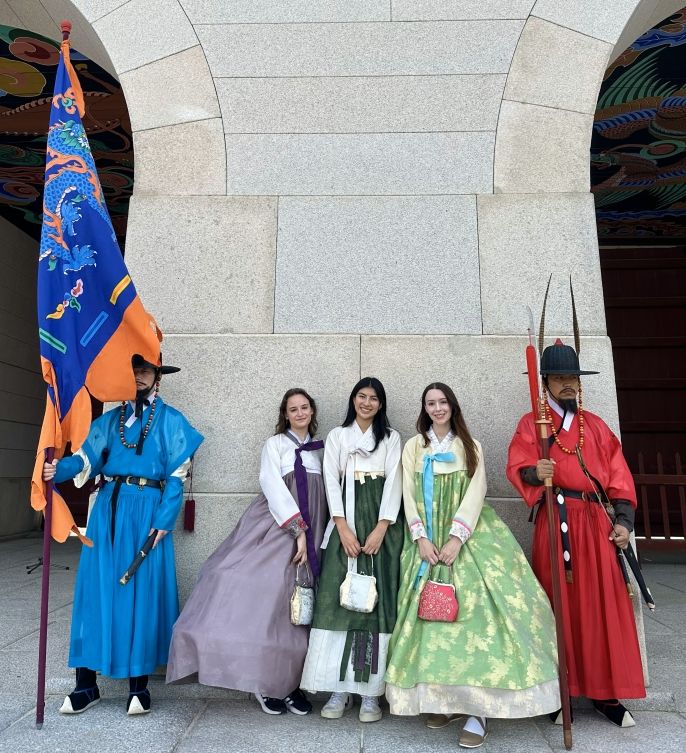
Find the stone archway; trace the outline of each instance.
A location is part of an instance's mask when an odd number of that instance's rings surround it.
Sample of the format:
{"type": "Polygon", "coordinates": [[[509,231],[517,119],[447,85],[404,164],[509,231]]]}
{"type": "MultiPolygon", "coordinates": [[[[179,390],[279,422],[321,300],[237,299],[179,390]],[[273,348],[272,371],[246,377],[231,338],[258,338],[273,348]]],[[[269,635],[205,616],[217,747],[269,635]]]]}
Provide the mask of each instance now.
{"type": "MultiPolygon", "coordinates": [[[[531,234],[531,243],[522,242],[516,250],[519,273],[515,273],[513,302],[531,298],[531,271],[557,268],[563,273],[573,273],[579,288],[585,289],[579,312],[584,334],[591,336],[604,336],[605,326],[593,200],[590,193],[589,152],[593,120],[599,88],[608,63],[651,24],[683,6],[682,1],[638,0],[608,3],[602,0],[580,3],[559,3],[552,0],[537,0],[526,21],[508,72],[497,128],[494,164],[494,196],[480,197],[480,210],[487,222],[493,213],[502,213],[513,223],[523,223],[531,234]]],[[[485,315],[485,332],[504,332],[512,314],[499,306],[491,322],[485,315]]],[[[568,306],[553,306],[550,317],[551,330],[569,331],[568,306]]],[[[562,289],[566,284],[562,273],[553,288],[553,300],[568,300],[562,289]]],[[[503,236],[492,246],[508,248],[509,222],[499,225],[503,236]]],[[[489,247],[481,257],[487,271],[496,260],[488,256],[489,247]]],[[[539,278],[534,287],[542,294],[545,282],[539,278]]],[[[490,307],[484,302],[485,313],[490,307]]]]}
{"type": "MultiPolygon", "coordinates": [[[[155,220],[161,220],[157,209],[160,195],[187,205],[209,194],[225,194],[225,149],[215,90],[201,47],[179,2],[169,2],[161,19],[158,7],[152,12],[145,3],[46,0],[29,4],[0,2],[0,24],[31,31],[51,39],[59,39],[59,21],[66,17],[73,22],[72,47],[121,80],[131,118],[136,155],[136,197],[129,210],[131,244],[127,258],[149,259],[147,239],[151,226],[149,203],[156,196],[155,220]]],[[[7,260],[15,276],[15,289],[7,292],[2,313],[2,338],[9,327],[22,335],[4,344],[12,355],[0,376],[3,398],[9,400],[6,421],[0,426],[4,460],[0,473],[4,497],[14,501],[18,510],[0,528],[6,534],[32,527],[31,513],[25,511],[25,474],[22,469],[33,453],[35,425],[41,422],[43,391],[39,375],[32,373],[38,361],[32,343],[33,299],[34,241],[8,223],[2,222],[3,248],[15,256],[7,260]],[[22,294],[19,277],[28,290],[22,294]],[[7,301],[7,295],[14,295],[19,301],[7,301]],[[30,382],[34,391],[24,396],[30,382]],[[24,369],[23,379],[17,373],[24,369]]]]}
{"type": "MultiPolygon", "coordinates": [[[[0,365],[0,496],[2,500],[0,535],[17,535],[32,529],[37,523],[36,515],[27,504],[29,478],[45,402],[45,386],[40,373],[36,333],[35,280],[38,244],[41,231],[42,195],[45,159],[45,135],[59,54],[60,29],[51,12],[53,4],[15,4],[14,10],[4,2],[0,4],[0,261],[5,274],[0,284],[0,340],[3,352],[0,365]]],[[[70,9],[79,27],[72,61],[80,75],[89,110],[84,122],[101,172],[101,182],[110,207],[113,224],[120,241],[125,237],[126,217],[133,178],[132,142],[126,107],[118,82],[109,74],[112,64],[92,30],[75,9],[70,9]]],[[[88,499],[82,499],[74,513],[85,512],[88,499]]]]}

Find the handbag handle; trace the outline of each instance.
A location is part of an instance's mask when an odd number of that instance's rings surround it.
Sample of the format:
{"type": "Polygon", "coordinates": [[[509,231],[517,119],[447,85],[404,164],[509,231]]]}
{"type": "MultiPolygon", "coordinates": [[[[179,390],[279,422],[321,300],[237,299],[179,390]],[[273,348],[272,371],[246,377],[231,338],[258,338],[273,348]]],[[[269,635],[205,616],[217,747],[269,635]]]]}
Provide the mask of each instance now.
{"type": "Polygon", "coordinates": [[[297,563],[296,568],[295,581],[296,585],[312,587],[312,573],[308,562],[303,563],[297,563]],[[306,583],[299,580],[300,567],[305,567],[308,578],[306,583]]]}
{"type": "MultiPolygon", "coordinates": [[[[450,586],[455,584],[451,582],[454,580],[453,564],[449,565],[449,566],[444,563],[439,562],[435,565],[431,565],[429,571],[429,579],[431,579],[432,572],[435,567],[448,567],[450,575],[450,579],[451,581],[450,586]]],[[[444,581],[438,580],[439,583],[444,583],[444,581]]]]}
{"type": "MultiPolygon", "coordinates": [[[[348,571],[351,572],[352,570],[353,563],[357,561],[357,557],[353,558],[348,557],[348,571]]],[[[369,555],[371,563],[371,575],[373,578],[374,574],[374,555],[369,555]]]]}

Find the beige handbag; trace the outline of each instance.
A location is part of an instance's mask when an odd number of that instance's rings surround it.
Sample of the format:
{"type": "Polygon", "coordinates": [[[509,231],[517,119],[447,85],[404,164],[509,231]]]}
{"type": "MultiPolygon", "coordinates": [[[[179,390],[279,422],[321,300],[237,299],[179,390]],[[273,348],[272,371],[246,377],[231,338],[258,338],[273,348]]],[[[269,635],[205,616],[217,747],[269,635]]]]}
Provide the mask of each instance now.
{"type": "Polygon", "coordinates": [[[290,619],[292,624],[297,626],[304,625],[309,625],[312,623],[314,610],[314,589],[312,585],[312,575],[307,562],[305,566],[309,582],[306,583],[299,580],[300,563],[296,568],[296,575],[295,586],[290,601],[290,619]]]}
{"type": "Polygon", "coordinates": [[[342,607],[351,611],[363,613],[372,613],[378,601],[378,594],[376,584],[376,579],[373,573],[373,556],[371,556],[372,574],[368,575],[357,573],[352,570],[353,559],[349,558],[349,568],[344,580],[339,589],[340,603],[342,607]]]}

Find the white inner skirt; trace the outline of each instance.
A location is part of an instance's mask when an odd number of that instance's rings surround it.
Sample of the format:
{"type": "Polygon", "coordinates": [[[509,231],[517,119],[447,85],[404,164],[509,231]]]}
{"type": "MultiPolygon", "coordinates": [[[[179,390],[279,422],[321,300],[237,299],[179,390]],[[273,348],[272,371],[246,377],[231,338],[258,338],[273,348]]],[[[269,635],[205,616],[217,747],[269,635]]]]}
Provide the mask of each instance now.
{"type": "Polygon", "coordinates": [[[385,674],[390,634],[379,634],[378,674],[370,675],[369,682],[355,682],[352,661],[349,661],[344,681],[340,681],[340,668],[348,631],[334,631],[318,629],[311,629],[309,646],[300,687],[311,692],[348,692],[371,696],[382,696],[386,687],[383,678],[385,674]]]}
{"type": "Polygon", "coordinates": [[[559,681],[555,679],[526,689],[512,690],[508,689],[426,684],[419,684],[412,688],[402,688],[389,684],[386,688],[386,695],[392,715],[415,716],[422,713],[437,714],[454,714],[458,713],[495,718],[527,718],[557,711],[560,707],[559,681]]]}

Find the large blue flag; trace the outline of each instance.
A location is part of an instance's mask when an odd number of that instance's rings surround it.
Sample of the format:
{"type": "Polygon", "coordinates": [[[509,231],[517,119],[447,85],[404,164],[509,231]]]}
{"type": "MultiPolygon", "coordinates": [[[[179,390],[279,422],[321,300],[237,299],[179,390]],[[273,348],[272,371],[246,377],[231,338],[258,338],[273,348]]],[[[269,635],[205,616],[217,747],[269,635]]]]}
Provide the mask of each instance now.
{"type": "MultiPolygon", "coordinates": [[[[151,363],[159,363],[161,334],[151,316],[145,311],[126,268],[107,210],[94,161],[83,124],[84,102],[80,84],[69,58],[69,43],[66,39],[62,45],[51,108],[47,147],[42,230],[38,274],[38,328],[43,376],[47,384],[47,406],[39,444],[32,486],[32,504],[37,510],[45,506],[41,477],[44,449],[56,447],[56,457],[60,457],[68,441],[75,450],[85,440],[91,420],[90,394],[103,401],[130,399],[135,396],[135,383],[131,367],[131,355],[138,353],[151,363]]],[[[64,501],[56,497],[52,529],[54,538],[64,541],[75,524],[64,501]]]]}

